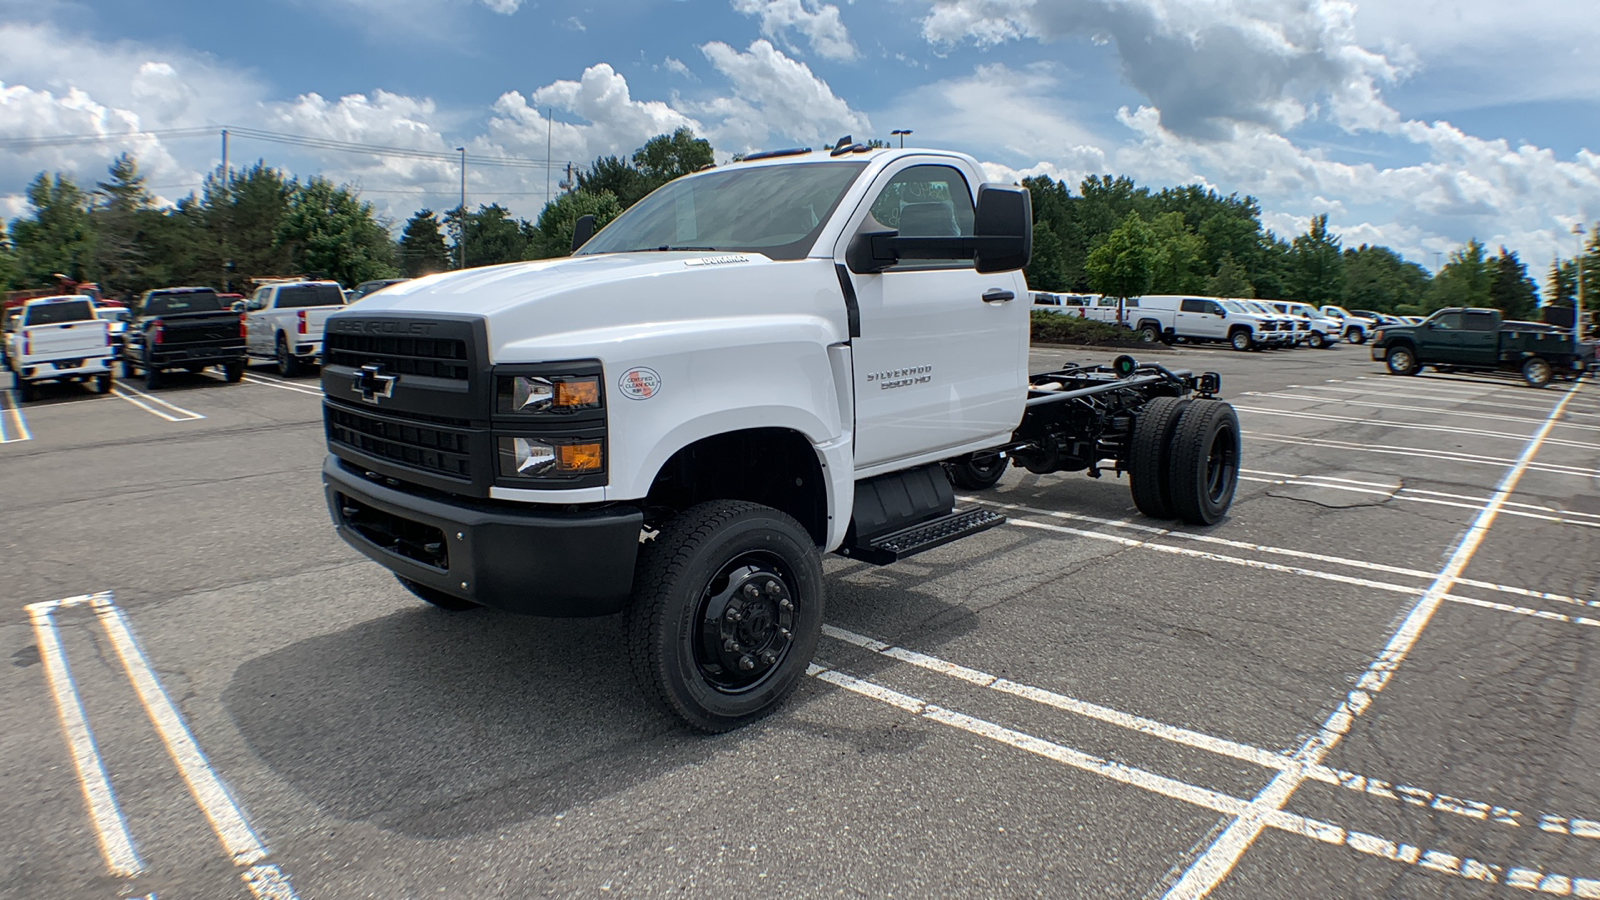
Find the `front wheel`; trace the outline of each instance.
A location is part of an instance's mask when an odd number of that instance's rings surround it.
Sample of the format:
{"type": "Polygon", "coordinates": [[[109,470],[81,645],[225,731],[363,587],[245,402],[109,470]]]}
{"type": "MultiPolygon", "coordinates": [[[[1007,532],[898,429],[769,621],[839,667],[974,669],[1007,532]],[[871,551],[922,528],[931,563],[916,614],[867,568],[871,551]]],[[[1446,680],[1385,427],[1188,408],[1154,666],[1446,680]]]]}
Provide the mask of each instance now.
{"type": "Polygon", "coordinates": [[[1313,332],[1308,341],[1312,347],[1316,349],[1322,349],[1330,345],[1323,334],[1319,332],[1313,332]]]}
{"type": "Polygon", "coordinates": [[[1408,347],[1398,346],[1390,349],[1385,359],[1388,370],[1391,374],[1406,376],[1415,375],[1421,368],[1416,359],[1414,354],[1408,347]]]}
{"type": "Polygon", "coordinates": [[[1521,368],[1521,374],[1527,384],[1531,387],[1542,388],[1548,385],[1553,379],[1553,368],[1547,360],[1539,357],[1529,357],[1523,364],[1521,368]]]}
{"type": "Polygon", "coordinates": [[[1353,344],[1361,345],[1365,343],[1367,338],[1363,329],[1357,328],[1349,328],[1346,333],[1346,340],[1353,344]]]}
{"type": "Polygon", "coordinates": [[[658,706],[704,732],[725,732],[767,716],[793,691],[814,655],[820,635],[824,600],[820,555],[810,535],[791,517],[778,510],[748,502],[714,501],[697,505],[669,519],[654,540],[641,546],[632,598],[626,614],[627,646],[636,680],[642,692],[658,706]]]}
{"type": "Polygon", "coordinates": [[[965,490],[984,490],[992,487],[1004,476],[1009,460],[1000,454],[970,454],[946,463],[946,469],[954,485],[965,490]]]}
{"type": "Polygon", "coordinates": [[[1250,331],[1243,328],[1234,331],[1230,336],[1230,343],[1234,350],[1241,351],[1247,351],[1253,349],[1255,343],[1250,331]]]}

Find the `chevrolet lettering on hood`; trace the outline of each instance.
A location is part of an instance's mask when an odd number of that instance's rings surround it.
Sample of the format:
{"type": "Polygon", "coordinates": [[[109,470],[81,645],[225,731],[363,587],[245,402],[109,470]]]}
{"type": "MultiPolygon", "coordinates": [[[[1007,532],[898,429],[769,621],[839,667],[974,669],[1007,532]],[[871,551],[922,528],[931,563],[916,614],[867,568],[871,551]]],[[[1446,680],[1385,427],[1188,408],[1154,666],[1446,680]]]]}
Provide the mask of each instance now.
{"type": "Polygon", "coordinates": [[[379,334],[390,335],[423,336],[431,334],[434,328],[434,323],[426,322],[409,322],[378,320],[352,320],[335,318],[330,320],[327,327],[337,332],[359,334],[379,334]]]}

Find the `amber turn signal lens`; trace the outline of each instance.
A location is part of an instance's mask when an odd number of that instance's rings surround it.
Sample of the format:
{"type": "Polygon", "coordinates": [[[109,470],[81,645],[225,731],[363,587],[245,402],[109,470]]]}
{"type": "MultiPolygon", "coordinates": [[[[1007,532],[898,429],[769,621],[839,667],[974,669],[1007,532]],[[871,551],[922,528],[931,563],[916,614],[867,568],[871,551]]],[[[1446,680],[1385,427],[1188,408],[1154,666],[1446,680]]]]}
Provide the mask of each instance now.
{"type": "Polygon", "coordinates": [[[595,378],[565,379],[555,382],[554,406],[560,408],[577,408],[599,406],[599,380],[595,378]]]}
{"type": "Polygon", "coordinates": [[[561,444],[555,447],[558,462],[557,469],[565,473],[576,473],[598,471],[602,469],[602,449],[600,443],[561,444]]]}

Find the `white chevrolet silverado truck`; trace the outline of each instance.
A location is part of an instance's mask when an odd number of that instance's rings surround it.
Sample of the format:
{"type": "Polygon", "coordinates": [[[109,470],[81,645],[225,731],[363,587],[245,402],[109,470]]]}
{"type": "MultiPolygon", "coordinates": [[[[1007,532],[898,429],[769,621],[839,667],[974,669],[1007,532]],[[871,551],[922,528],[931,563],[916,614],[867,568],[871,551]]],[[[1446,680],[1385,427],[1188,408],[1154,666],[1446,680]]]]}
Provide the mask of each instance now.
{"type": "Polygon", "coordinates": [[[1233,408],[1216,398],[1221,379],[1133,361],[1029,374],[1029,297],[1022,273],[1031,251],[1031,207],[1026,190],[985,183],[973,158],[949,152],[868,148],[845,141],[830,151],[777,151],[683,177],[644,198],[597,234],[580,219],[571,257],[452,272],[395,285],[328,318],[322,378],[328,455],[322,477],[337,532],[425,601],[450,611],[482,606],[543,616],[624,615],[628,655],[645,696],[700,730],[725,731],[769,713],[793,688],[814,654],[824,616],[824,552],[880,566],[1003,523],[990,508],[957,509],[952,484],[971,491],[993,486],[1013,463],[1034,473],[1128,471],[1135,503],[1145,514],[1209,525],[1222,519],[1234,498],[1241,435],[1233,408]]]}
{"type": "Polygon", "coordinates": [[[91,382],[96,393],[107,393],[112,387],[111,363],[113,352],[109,335],[109,323],[97,317],[92,298],[80,295],[63,295],[33,299],[27,302],[8,340],[7,362],[13,373],[13,385],[20,401],[34,400],[37,384],[50,381],[91,382]]]}

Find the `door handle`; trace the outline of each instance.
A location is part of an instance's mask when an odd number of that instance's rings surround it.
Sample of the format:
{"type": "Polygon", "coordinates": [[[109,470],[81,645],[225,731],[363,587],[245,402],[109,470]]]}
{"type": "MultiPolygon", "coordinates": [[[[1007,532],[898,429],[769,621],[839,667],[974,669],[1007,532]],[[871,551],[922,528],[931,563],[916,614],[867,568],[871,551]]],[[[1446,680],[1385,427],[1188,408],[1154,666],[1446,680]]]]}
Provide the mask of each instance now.
{"type": "Polygon", "coordinates": [[[996,303],[1005,302],[1013,300],[1015,295],[1012,291],[1000,289],[991,289],[984,292],[981,299],[986,303],[996,303]]]}

